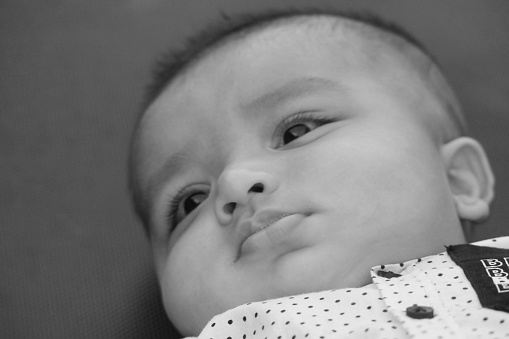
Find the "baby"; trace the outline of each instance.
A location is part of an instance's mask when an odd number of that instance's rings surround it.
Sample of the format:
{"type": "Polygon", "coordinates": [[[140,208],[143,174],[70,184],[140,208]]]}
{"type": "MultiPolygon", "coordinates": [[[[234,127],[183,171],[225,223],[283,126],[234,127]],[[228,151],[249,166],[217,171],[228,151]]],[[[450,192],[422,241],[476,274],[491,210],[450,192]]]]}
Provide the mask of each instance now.
{"type": "MultiPolygon", "coordinates": [[[[485,152],[477,141],[466,136],[466,125],[456,98],[433,58],[411,38],[394,27],[369,18],[343,14],[285,12],[256,17],[233,23],[221,31],[200,36],[195,44],[181,52],[162,69],[137,126],[131,148],[131,187],[136,208],[149,233],[165,309],[176,328],[184,336],[223,337],[325,337],[337,333],[375,337],[377,332],[393,338],[411,334],[404,321],[431,321],[444,337],[454,337],[470,321],[464,313],[456,325],[447,317],[470,304],[482,310],[479,299],[459,301],[453,311],[443,309],[448,286],[437,285],[439,295],[423,283],[422,271],[458,276],[471,295],[472,287],[451,253],[472,245],[451,246],[440,266],[418,259],[445,251],[445,246],[466,243],[464,230],[488,217],[494,181],[485,152]],[[390,301],[384,293],[404,293],[406,286],[415,286],[415,302],[390,301]],[[377,315],[363,320],[378,324],[376,328],[352,325],[360,310],[347,311],[358,306],[377,315]],[[322,321],[311,324],[298,317],[318,318],[322,321]],[[412,315],[426,314],[425,320],[416,320],[412,315]],[[361,302],[363,295],[372,298],[361,302]]],[[[500,315],[494,322],[504,324],[508,313],[485,309],[500,315]]]]}

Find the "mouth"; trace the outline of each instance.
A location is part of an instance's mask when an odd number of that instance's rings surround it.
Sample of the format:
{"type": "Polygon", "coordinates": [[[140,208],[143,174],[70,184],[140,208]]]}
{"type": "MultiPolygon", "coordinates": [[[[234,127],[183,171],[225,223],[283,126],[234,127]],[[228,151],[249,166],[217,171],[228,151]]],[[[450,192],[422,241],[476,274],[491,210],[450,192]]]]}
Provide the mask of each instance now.
{"type": "Polygon", "coordinates": [[[285,213],[273,218],[266,222],[265,223],[262,227],[255,231],[253,234],[263,230],[270,226],[276,222],[288,216],[292,215],[292,213],[285,213]]]}
{"type": "Polygon", "coordinates": [[[274,211],[265,211],[255,214],[252,218],[240,224],[240,226],[246,233],[241,242],[239,250],[238,257],[259,251],[271,248],[273,245],[285,242],[291,233],[309,214],[293,213],[274,211]]]}

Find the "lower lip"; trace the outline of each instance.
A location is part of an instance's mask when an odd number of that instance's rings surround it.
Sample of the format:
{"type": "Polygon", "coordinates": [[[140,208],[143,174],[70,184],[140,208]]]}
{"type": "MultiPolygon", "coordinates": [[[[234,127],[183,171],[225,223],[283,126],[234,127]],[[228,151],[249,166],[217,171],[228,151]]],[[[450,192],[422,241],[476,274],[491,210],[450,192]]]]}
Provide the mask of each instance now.
{"type": "Polygon", "coordinates": [[[249,236],[244,242],[241,247],[241,255],[250,253],[269,248],[274,245],[281,243],[288,238],[289,233],[295,229],[302,221],[305,217],[305,215],[299,214],[293,214],[282,218],[265,228],[249,236]]]}

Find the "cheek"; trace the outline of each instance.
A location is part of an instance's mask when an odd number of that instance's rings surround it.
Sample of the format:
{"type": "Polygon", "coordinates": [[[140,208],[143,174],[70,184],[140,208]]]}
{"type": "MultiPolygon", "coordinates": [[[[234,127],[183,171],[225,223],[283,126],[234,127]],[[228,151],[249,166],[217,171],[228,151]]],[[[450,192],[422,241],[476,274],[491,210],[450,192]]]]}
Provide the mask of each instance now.
{"type": "Polygon", "coordinates": [[[365,215],[383,213],[388,215],[406,208],[408,214],[420,209],[429,212],[425,205],[438,206],[447,195],[447,183],[440,154],[430,145],[421,140],[404,136],[405,142],[399,136],[375,135],[363,135],[359,138],[352,138],[345,134],[340,138],[331,138],[317,144],[312,153],[308,155],[302,165],[308,171],[302,171],[301,182],[309,182],[309,190],[315,192],[320,201],[327,204],[336,201],[338,213],[352,213],[356,215],[365,215]],[[414,141],[411,145],[407,140],[414,141]]]}
{"type": "Polygon", "coordinates": [[[192,252],[192,248],[188,247],[185,241],[179,241],[174,247],[164,263],[162,265],[162,270],[159,274],[159,278],[163,296],[166,305],[168,310],[177,309],[183,307],[186,299],[192,298],[193,294],[189,282],[193,282],[198,279],[199,261],[197,260],[199,256],[192,252]]]}
{"type": "Polygon", "coordinates": [[[213,290],[223,283],[222,280],[229,276],[228,268],[230,264],[234,249],[225,234],[227,230],[218,225],[211,213],[212,209],[197,217],[189,227],[180,234],[179,238],[175,240],[170,252],[162,261],[160,276],[160,281],[166,308],[171,318],[188,317],[197,317],[207,313],[207,307],[213,307],[213,298],[218,292],[213,290]],[[193,312],[198,308],[204,312],[193,312]]]}
{"type": "Polygon", "coordinates": [[[174,324],[182,331],[186,334],[188,328],[195,330],[197,325],[202,326],[204,321],[208,320],[209,314],[214,312],[209,310],[207,304],[211,294],[208,288],[207,278],[210,278],[215,270],[214,263],[209,259],[214,257],[213,253],[208,247],[200,246],[201,240],[192,241],[184,235],[175,244],[170,254],[166,259],[159,277],[164,306],[169,317],[174,324]]]}
{"type": "Polygon", "coordinates": [[[211,259],[215,257],[215,250],[211,245],[214,241],[214,236],[209,234],[208,230],[199,223],[195,225],[191,225],[188,229],[184,230],[174,242],[168,254],[168,251],[165,257],[160,259],[161,264],[159,265],[161,286],[166,299],[168,299],[172,305],[181,303],[187,299],[191,300],[196,297],[196,293],[197,289],[191,287],[197,285],[199,281],[203,279],[202,276],[207,274],[209,270],[213,269],[211,259]]]}

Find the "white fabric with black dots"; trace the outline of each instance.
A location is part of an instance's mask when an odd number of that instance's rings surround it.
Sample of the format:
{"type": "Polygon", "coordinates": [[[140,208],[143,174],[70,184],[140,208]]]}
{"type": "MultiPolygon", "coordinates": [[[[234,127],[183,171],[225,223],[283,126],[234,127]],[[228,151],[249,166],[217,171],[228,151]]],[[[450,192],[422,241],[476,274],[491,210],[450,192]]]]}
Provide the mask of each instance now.
{"type": "MultiPolygon", "coordinates": [[[[373,284],[358,288],[332,290],[251,303],[240,306],[214,317],[201,332],[199,339],[238,339],[259,338],[263,339],[304,338],[476,338],[509,338],[509,313],[483,308],[473,288],[460,267],[456,265],[446,253],[440,254],[399,264],[385,265],[374,267],[371,272],[373,284]],[[432,307],[435,317],[428,319],[413,319],[407,315],[406,309],[414,305],[432,307]],[[397,278],[386,278],[376,275],[380,269],[402,275],[397,278]]],[[[509,248],[509,236],[475,243],[475,245],[503,248],[509,248]]]]}

